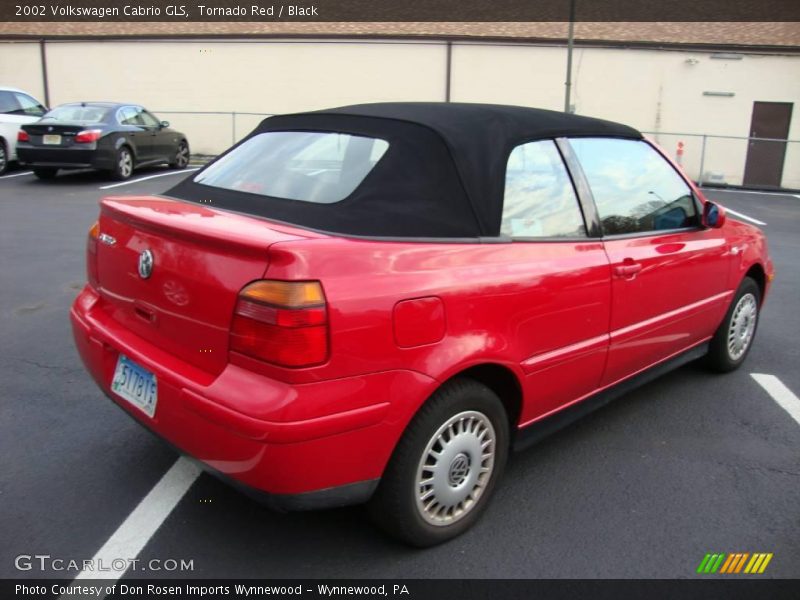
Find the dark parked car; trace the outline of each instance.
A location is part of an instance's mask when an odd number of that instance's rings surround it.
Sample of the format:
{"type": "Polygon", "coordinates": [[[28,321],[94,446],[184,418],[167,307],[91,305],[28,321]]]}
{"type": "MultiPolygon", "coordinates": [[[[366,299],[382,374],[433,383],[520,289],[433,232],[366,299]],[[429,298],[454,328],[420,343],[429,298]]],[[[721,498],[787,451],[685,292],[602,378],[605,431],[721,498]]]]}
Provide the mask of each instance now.
{"type": "Polygon", "coordinates": [[[186,168],[190,155],[188,142],[184,134],[169,128],[169,123],[158,119],[140,105],[100,102],[62,104],[48,112],[38,122],[22,126],[17,141],[17,152],[20,162],[32,168],[37,177],[48,180],[54,177],[59,169],[93,168],[110,171],[116,179],[123,180],[130,177],[134,169],[141,166],[165,163],[172,168],[186,168]]]}
{"type": "Polygon", "coordinates": [[[365,502],[380,527],[420,547],[442,542],[469,529],[486,507],[512,448],[521,448],[553,429],[668,369],[702,357],[717,372],[739,368],[753,343],[759,314],[774,274],[763,232],[727,217],[657,148],[630,126],[529,108],[463,104],[399,103],[356,106],[268,118],[242,142],[161,196],[106,197],[87,239],[87,285],[75,300],[71,314],[75,342],[84,363],[102,390],[131,416],[218,475],[274,506],[299,510],[365,502]]]}

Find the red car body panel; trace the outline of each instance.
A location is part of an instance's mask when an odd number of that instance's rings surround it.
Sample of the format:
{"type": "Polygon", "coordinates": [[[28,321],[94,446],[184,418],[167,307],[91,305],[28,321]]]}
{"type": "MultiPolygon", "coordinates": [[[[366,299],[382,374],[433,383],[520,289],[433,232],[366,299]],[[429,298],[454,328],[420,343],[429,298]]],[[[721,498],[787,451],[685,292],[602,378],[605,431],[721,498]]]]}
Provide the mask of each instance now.
{"type": "Polygon", "coordinates": [[[724,314],[733,291],[727,287],[729,264],[727,243],[719,229],[709,229],[701,232],[680,233],[658,236],[611,240],[604,242],[612,268],[611,336],[609,355],[603,379],[604,384],[612,383],[663,358],[711,337],[724,314]],[[628,276],[623,269],[632,265],[641,270],[628,276]]]}
{"type": "Polygon", "coordinates": [[[71,309],[74,334],[81,357],[98,384],[107,392],[120,351],[157,375],[159,384],[158,410],[153,420],[119,398],[117,404],[182,450],[244,484],[275,494],[295,494],[379,478],[407,422],[440,383],[472,365],[499,364],[515,374],[524,398],[519,424],[523,426],[711,336],[751,255],[763,256],[762,242],[752,227],[730,221],[724,229],[604,242],[546,242],[526,244],[457,244],[378,242],[325,236],[173,200],[145,197],[103,200],[100,229],[117,240],[115,246],[97,245],[99,287],[86,286],[71,309]],[[321,279],[330,310],[331,356],[326,364],[306,369],[285,369],[228,352],[228,328],[237,292],[249,281],[267,276],[276,279],[321,279]],[[438,331],[432,338],[398,343],[394,324],[403,317],[403,305],[414,298],[437,299],[420,310],[428,320],[420,331],[438,331]],[[162,257],[161,278],[145,282],[136,275],[135,258],[146,244],[162,257]],[[634,279],[611,275],[624,255],[644,265],[634,279]],[[731,232],[737,243],[748,246],[728,271],[731,232]],[[233,226],[238,235],[222,243],[208,244],[208,238],[233,226]],[[159,227],[181,232],[163,240],[159,227]]]}
{"type": "Polygon", "coordinates": [[[239,483],[274,495],[288,496],[378,480],[406,426],[426,399],[445,381],[472,367],[491,365],[513,376],[522,397],[516,421],[520,429],[712,338],[742,278],[753,268],[761,270],[766,296],[773,273],[763,234],[755,228],[730,219],[721,227],[580,241],[490,242],[389,241],[329,235],[183,201],[147,196],[103,199],[99,223],[100,238],[87,253],[90,281],[74,302],[71,315],[76,346],[88,370],[107,395],[139,421],[183,451],[239,483]],[[304,368],[284,368],[230,350],[230,328],[239,292],[248,284],[259,279],[321,282],[326,302],[330,357],[322,364],[304,368]],[[152,418],[111,392],[111,381],[120,353],[157,375],[158,408],[152,418]],[[151,278],[137,274],[137,258],[144,249],[151,249],[157,262],[151,278]]]}

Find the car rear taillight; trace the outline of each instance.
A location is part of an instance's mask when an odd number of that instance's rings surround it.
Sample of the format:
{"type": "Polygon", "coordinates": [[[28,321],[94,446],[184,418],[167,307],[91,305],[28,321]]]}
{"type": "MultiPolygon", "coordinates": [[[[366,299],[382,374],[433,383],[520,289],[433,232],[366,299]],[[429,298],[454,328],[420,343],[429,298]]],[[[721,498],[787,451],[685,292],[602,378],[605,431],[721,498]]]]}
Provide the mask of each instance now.
{"type": "Polygon", "coordinates": [[[17,137],[17,141],[20,142],[26,142],[30,141],[29,134],[25,131],[20,129],[18,132],[17,137]]]}
{"type": "Polygon", "coordinates": [[[242,289],[238,297],[231,328],[230,341],[231,350],[277,365],[294,368],[311,366],[325,362],[328,356],[328,334],[326,301],[321,284],[316,281],[295,282],[262,280],[250,284],[242,289]]]}
{"type": "Polygon", "coordinates": [[[101,136],[102,130],[98,129],[94,129],[90,130],[84,130],[77,133],[74,138],[74,143],[89,143],[97,141],[101,136]]]}
{"type": "Polygon", "coordinates": [[[100,231],[99,221],[95,221],[95,222],[88,231],[87,240],[87,254],[86,258],[87,274],[88,281],[92,287],[98,288],[97,254],[97,243],[100,231]]]}

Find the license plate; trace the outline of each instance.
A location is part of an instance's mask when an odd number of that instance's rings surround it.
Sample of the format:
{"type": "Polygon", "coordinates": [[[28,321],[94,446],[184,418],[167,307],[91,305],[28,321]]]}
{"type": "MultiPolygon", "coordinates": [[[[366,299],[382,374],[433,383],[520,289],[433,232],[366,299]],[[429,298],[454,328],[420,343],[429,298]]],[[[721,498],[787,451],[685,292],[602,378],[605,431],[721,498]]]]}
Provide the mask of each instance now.
{"type": "Polygon", "coordinates": [[[155,375],[123,355],[120,354],[112,381],[111,388],[116,394],[152,418],[156,410],[157,398],[157,381],[155,375]]]}
{"type": "Polygon", "coordinates": [[[61,145],[61,135],[43,135],[43,143],[49,145],[61,145]]]}

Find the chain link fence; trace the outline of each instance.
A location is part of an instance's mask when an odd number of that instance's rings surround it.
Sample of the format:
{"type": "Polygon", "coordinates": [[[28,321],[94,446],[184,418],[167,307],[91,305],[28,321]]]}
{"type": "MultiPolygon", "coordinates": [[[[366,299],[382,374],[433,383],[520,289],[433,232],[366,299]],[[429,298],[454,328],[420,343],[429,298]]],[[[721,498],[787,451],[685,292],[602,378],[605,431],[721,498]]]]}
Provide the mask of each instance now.
{"type": "Polygon", "coordinates": [[[793,190],[800,189],[800,140],[785,140],[781,139],[664,132],[644,132],[647,137],[657,143],[675,160],[679,163],[690,178],[702,185],[723,185],[784,188],[793,190]]]}

